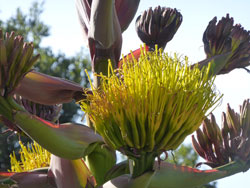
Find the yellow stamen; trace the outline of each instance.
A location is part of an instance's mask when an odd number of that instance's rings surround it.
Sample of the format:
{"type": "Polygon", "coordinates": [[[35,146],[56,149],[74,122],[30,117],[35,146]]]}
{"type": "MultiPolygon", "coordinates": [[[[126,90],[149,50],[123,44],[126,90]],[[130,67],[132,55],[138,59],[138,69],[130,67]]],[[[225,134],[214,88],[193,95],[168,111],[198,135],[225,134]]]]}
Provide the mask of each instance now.
{"type": "Polygon", "coordinates": [[[154,52],[148,52],[142,51],[139,60],[132,58],[132,60],[127,59],[123,59],[123,68],[118,70],[113,70],[111,63],[109,63],[109,70],[107,76],[101,75],[102,83],[100,88],[93,90],[93,95],[88,96],[87,100],[81,102],[81,107],[89,116],[94,123],[95,128],[114,149],[125,148],[134,148],[148,152],[152,152],[168,149],[175,149],[185,138],[199,127],[207,112],[221,97],[214,90],[214,77],[209,77],[209,72],[210,66],[201,70],[197,67],[191,68],[186,57],[183,64],[177,56],[171,57],[161,51],[161,49],[158,49],[154,52]]]}
{"type": "Polygon", "coordinates": [[[27,144],[30,146],[24,146],[22,142],[20,140],[19,142],[21,148],[19,152],[20,154],[20,161],[17,160],[14,152],[10,155],[11,169],[10,171],[13,172],[23,172],[32,170],[37,168],[48,167],[50,164],[50,159],[51,155],[50,153],[35,142],[32,144],[27,144]]]}

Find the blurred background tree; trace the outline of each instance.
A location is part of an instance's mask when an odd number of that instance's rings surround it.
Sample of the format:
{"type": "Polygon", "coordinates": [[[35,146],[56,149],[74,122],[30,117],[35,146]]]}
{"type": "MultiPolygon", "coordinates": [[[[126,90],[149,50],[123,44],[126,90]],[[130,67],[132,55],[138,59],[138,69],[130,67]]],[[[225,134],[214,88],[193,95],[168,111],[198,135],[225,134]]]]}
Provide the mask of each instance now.
{"type": "MultiPolygon", "coordinates": [[[[50,35],[49,30],[49,26],[44,23],[40,18],[40,17],[43,12],[44,8],[43,9],[44,2],[40,3],[34,1],[31,6],[28,13],[24,13],[20,8],[17,8],[16,12],[13,16],[6,20],[0,20],[0,27],[4,32],[8,32],[15,31],[16,34],[23,36],[25,41],[32,41],[34,45],[35,51],[35,55],[39,53],[41,57],[34,67],[34,69],[38,71],[49,75],[63,78],[79,83],[84,87],[88,87],[88,79],[84,71],[86,69],[90,71],[91,69],[91,64],[89,56],[85,53],[83,48],[78,50],[80,51],[72,57],[67,57],[63,52],[54,53],[51,47],[42,47],[41,43],[44,37],[48,37],[50,35]]],[[[0,170],[4,170],[9,169],[9,156],[12,151],[16,151],[16,155],[20,147],[18,143],[19,136],[15,136],[10,132],[6,132],[8,133],[0,134],[0,170]]],[[[76,121],[80,119],[82,115],[78,105],[73,102],[62,105],[63,106],[60,118],[60,123],[68,122],[72,122],[76,121]]],[[[21,136],[20,138],[24,143],[32,141],[26,137],[21,136]]],[[[7,129],[0,123],[0,133],[7,129]]]]}

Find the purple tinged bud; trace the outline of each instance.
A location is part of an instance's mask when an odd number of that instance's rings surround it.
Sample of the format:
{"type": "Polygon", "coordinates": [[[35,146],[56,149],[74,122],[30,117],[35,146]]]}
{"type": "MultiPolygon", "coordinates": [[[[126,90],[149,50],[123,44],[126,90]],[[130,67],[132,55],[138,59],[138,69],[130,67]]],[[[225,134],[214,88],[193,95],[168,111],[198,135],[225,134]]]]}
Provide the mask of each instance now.
{"type": "Polygon", "coordinates": [[[35,115],[45,120],[52,122],[57,122],[59,118],[60,112],[62,108],[62,106],[61,104],[49,105],[45,105],[33,102],[26,99],[20,96],[16,95],[15,94],[15,99],[17,103],[23,106],[30,114],[35,115]]]}
{"type": "Polygon", "coordinates": [[[203,124],[203,130],[198,129],[197,134],[197,140],[193,135],[192,139],[193,145],[198,154],[206,160],[205,164],[206,164],[212,167],[217,167],[239,159],[247,163],[250,163],[250,136],[249,132],[250,128],[250,106],[249,99],[244,101],[242,106],[240,106],[240,114],[234,112],[228,104],[227,113],[222,113],[222,128],[220,129],[217,125],[214,117],[212,114],[210,120],[206,119],[203,124]],[[210,138],[208,140],[204,139],[206,136],[210,138]]]}
{"type": "Polygon", "coordinates": [[[31,68],[35,62],[39,57],[39,55],[35,56],[33,56],[33,44],[31,43],[24,43],[23,41],[23,37],[19,36],[15,36],[15,32],[11,32],[11,34],[5,33],[5,38],[0,28],[0,85],[0,94],[5,97],[10,96],[15,88],[17,87],[20,81],[24,76],[31,68]]]}
{"type": "Polygon", "coordinates": [[[156,44],[160,48],[164,49],[166,45],[173,37],[177,31],[182,22],[182,16],[180,12],[179,12],[175,9],[167,8],[158,6],[154,10],[150,8],[137,18],[136,23],[136,30],[139,37],[144,43],[154,49],[156,44]]]}
{"type": "Polygon", "coordinates": [[[217,18],[215,17],[210,21],[203,35],[204,50],[206,54],[208,59],[213,57],[217,55],[221,55],[223,54],[230,53],[230,57],[226,60],[227,62],[217,74],[224,74],[228,73],[236,68],[244,68],[250,65],[250,31],[247,31],[239,24],[234,25],[234,21],[232,17],[230,18],[228,13],[226,17],[222,17],[222,18],[217,24],[217,18]]]}

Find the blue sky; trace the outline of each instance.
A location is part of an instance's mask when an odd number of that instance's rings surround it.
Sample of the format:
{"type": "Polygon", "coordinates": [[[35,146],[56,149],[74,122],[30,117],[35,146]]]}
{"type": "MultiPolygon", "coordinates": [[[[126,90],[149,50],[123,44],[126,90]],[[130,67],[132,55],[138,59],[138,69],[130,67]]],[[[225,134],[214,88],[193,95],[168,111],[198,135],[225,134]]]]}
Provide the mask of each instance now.
{"type": "MultiPolygon", "coordinates": [[[[250,0],[202,0],[204,1],[196,0],[154,0],[141,0],[141,2],[137,15],[141,14],[146,9],[160,5],[178,9],[183,14],[183,23],[172,41],[167,46],[165,50],[171,54],[172,53],[176,52],[181,55],[187,55],[192,62],[196,62],[206,57],[203,51],[202,35],[209,21],[215,16],[219,19],[227,13],[234,17],[235,23],[240,23],[245,29],[250,30],[250,12],[250,0]]],[[[47,0],[44,5],[45,10],[41,18],[44,22],[50,26],[51,36],[45,39],[42,44],[45,46],[51,46],[55,52],[61,51],[70,56],[75,54],[85,43],[83,40],[81,31],[77,17],[74,0],[47,0]]],[[[225,111],[227,103],[230,103],[231,107],[238,111],[239,109],[239,105],[242,104],[243,100],[250,97],[250,74],[243,70],[236,70],[227,75],[219,76],[216,79],[216,86],[219,91],[224,94],[223,100],[219,107],[213,112],[216,116],[218,125],[220,122],[220,116],[222,111],[225,111]]],[[[0,0],[0,19],[4,20],[14,14],[17,7],[21,7],[23,11],[27,11],[32,1],[33,0],[0,0]]],[[[250,184],[250,172],[242,173],[219,181],[218,188],[233,188],[235,187],[248,188],[250,184]]],[[[131,50],[137,49],[141,43],[136,34],[133,20],[128,30],[123,33],[123,48],[122,53],[125,54],[131,50]]]]}

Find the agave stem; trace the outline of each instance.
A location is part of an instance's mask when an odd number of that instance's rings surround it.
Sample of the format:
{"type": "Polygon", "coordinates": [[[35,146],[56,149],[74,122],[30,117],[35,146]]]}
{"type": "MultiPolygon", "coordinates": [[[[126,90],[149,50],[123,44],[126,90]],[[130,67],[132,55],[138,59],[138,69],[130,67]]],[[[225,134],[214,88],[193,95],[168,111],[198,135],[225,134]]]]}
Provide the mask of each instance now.
{"type": "Polygon", "coordinates": [[[133,170],[132,177],[135,178],[143,174],[148,171],[153,171],[154,164],[156,155],[154,154],[156,153],[149,152],[151,153],[146,153],[140,154],[142,155],[138,158],[133,158],[134,165],[133,166],[133,170]]]}

